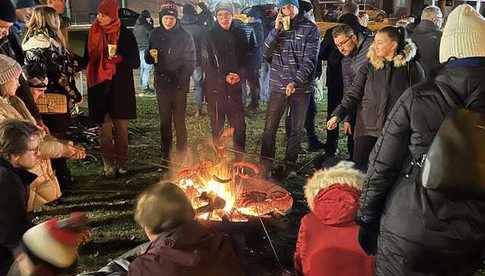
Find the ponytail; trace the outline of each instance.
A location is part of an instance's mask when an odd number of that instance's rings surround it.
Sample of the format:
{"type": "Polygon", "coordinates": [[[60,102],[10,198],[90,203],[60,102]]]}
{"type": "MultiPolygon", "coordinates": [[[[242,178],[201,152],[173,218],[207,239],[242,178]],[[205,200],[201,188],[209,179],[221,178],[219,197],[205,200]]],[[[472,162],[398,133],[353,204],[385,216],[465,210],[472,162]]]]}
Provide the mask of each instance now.
{"type": "Polygon", "coordinates": [[[397,54],[398,54],[403,51],[405,46],[406,40],[406,35],[407,33],[404,27],[400,27],[388,26],[379,30],[378,33],[386,33],[391,39],[392,40],[396,42],[398,46],[397,49],[397,54]]]}

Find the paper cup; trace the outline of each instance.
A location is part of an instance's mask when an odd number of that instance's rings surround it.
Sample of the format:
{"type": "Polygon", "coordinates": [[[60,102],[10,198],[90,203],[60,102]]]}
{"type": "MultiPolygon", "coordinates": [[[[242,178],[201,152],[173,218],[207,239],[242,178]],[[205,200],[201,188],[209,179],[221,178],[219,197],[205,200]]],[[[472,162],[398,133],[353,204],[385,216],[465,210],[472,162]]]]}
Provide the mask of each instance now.
{"type": "Polygon", "coordinates": [[[158,63],[158,50],[156,49],[150,49],[149,52],[152,57],[155,61],[155,63],[158,63]]]}
{"type": "Polygon", "coordinates": [[[108,54],[111,59],[113,57],[116,56],[117,52],[117,45],[115,44],[108,44],[108,54]]]}
{"type": "Polygon", "coordinates": [[[283,16],[282,18],[283,28],[286,32],[287,31],[290,29],[290,16],[283,16]]]}

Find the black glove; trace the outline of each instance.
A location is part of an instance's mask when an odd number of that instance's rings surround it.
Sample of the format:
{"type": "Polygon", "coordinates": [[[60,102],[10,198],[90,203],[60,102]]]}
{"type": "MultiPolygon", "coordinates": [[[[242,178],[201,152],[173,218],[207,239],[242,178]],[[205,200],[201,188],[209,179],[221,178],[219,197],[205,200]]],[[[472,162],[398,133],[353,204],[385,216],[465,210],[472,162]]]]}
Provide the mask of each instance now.
{"type": "Polygon", "coordinates": [[[379,233],[379,230],[372,227],[366,227],[362,226],[359,228],[358,239],[359,243],[361,247],[366,253],[368,255],[375,255],[377,251],[377,241],[379,233]]]}

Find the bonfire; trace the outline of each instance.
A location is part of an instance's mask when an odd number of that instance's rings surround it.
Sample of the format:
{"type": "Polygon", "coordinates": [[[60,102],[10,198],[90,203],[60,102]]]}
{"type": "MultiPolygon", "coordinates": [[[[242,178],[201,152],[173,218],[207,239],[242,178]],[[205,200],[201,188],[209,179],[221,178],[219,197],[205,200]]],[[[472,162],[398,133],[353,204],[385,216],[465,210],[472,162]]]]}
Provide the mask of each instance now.
{"type": "MultiPolygon", "coordinates": [[[[230,161],[227,156],[225,143],[213,143],[213,148],[216,154],[212,160],[204,159],[194,165],[180,169],[175,176],[175,181],[185,192],[193,206],[199,219],[217,221],[246,222],[252,217],[267,217],[277,214],[284,215],[292,206],[293,200],[289,192],[280,186],[260,177],[260,170],[257,164],[243,161],[230,161]]],[[[230,137],[230,129],[220,137],[230,137]]]]}

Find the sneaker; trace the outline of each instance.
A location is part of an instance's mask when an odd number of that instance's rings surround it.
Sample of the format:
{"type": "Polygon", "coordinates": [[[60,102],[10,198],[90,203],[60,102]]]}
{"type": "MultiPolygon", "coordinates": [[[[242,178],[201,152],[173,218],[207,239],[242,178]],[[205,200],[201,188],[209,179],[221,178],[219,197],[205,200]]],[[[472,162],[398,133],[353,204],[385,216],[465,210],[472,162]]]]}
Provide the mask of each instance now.
{"type": "Polygon", "coordinates": [[[120,166],[117,170],[117,173],[122,176],[128,174],[128,172],[129,172],[127,168],[121,167],[120,166]]]}

